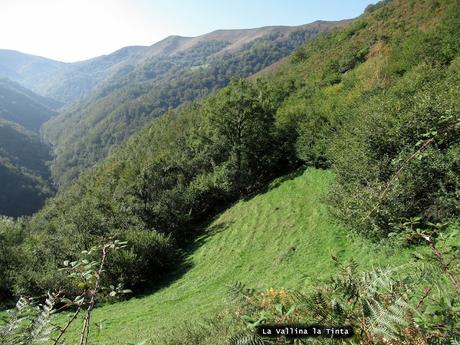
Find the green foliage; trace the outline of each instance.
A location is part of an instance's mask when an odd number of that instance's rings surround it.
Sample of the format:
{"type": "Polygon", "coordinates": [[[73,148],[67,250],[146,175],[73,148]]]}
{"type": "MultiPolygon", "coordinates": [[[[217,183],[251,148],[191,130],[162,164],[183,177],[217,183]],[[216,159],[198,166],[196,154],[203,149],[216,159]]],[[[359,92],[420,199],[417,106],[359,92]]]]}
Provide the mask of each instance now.
{"type": "Polygon", "coordinates": [[[257,179],[266,180],[265,174],[270,176],[272,169],[277,166],[278,159],[276,149],[277,143],[274,131],[274,117],[273,110],[266,107],[263,100],[264,94],[261,90],[245,81],[241,80],[233,82],[230,88],[225,89],[216,97],[211,97],[206,104],[205,113],[205,124],[209,129],[209,139],[213,144],[213,151],[218,152],[220,157],[216,157],[226,163],[215,162],[224,168],[229,179],[226,183],[231,186],[231,191],[243,192],[244,188],[252,188],[257,179]]]}
{"type": "MultiPolygon", "coordinates": [[[[330,192],[331,210],[347,227],[374,240],[408,234],[406,244],[423,243],[425,228],[434,227],[439,235],[459,217],[459,174],[458,64],[458,4],[454,1],[393,1],[372,8],[347,28],[319,36],[297,52],[292,60],[267,78],[253,81],[237,80],[205,100],[180,107],[151,122],[110,154],[108,159],[81,176],[24,225],[28,236],[20,246],[23,266],[11,277],[16,291],[45,291],[64,282],[55,269],[67,255],[74,258],[102,238],[115,235],[132,242],[132,248],[107,262],[109,285],[120,276],[129,287],[142,288],[148,283],[156,284],[168,273],[178,267],[180,253],[201,234],[201,225],[235,200],[259,190],[270,179],[303,163],[336,170],[336,183],[330,192]]],[[[361,332],[366,342],[398,344],[417,339],[450,340],[458,322],[457,298],[445,282],[457,269],[448,270],[440,261],[442,270],[431,270],[428,265],[403,267],[404,275],[386,268],[366,274],[358,271],[355,264],[348,265],[331,281],[313,290],[311,277],[329,273],[334,269],[324,262],[324,253],[350,257],[350,252],[369,251],[372,255],[355,256],[362,260],[396,260],[385,247],[377,258],[377,245],[356,237],[348,237],[327,220],[324,210],[318,211],[318,199],[305,200],[303,194],[319,196],[317,189],[300,192],[294,187],[288,197],[278,198],[259,216],[241,211],[230,219],[236,225],[219,222],[207,230],[221,235],[222,243],[214,249],[208,267],[189,270],[196,280],[179,280],[174,289],[161,290],[151,298],[149,313],[155,313],[156,297],[169,302],[190,298],[190,283],[199,297],[188,310],[208,311],[216,296],[210,296],[211,278],[202,286],[203,276],[212,272],[215,289],[230,278],[251,277],[258,284],[267,286],[267,280],[285,283],[289,278],[288,267],[305,273],[301,280],[310,284],[299,305],[289,290],[277,288],[252,293],[238,285],[233,288],[248,293],[238,314],[235,329],[226,333],[226,341],[245,329],[267,322],[348,322],[361,332]],[[424,290],[427,276],[439,278],[442,293],[424,290]],[[278,215],[300,199],[303,207],[283,216],[278,215]],[[294,231],[302,234],[300,244],[291,241],[294,231]],[[236,241],[229,229],[239,229],[236,241]],[[266,281],[260,271],[273,273],[266,281]],[[238,254],[246,246],[250,247],[241,258],[238,254]]],[[[158,113],[211,91],[220,81],[203,79],[209,66],[195,65],[183,77],[199,76],[193,83],[180,83],[184,79],[169,80],[167,86],[144,83],[111,93],[111,85],[105,85],[87,118],[76,105],[70,120],[80,134],[90,129],[90,136],[65,137],[66,144],[82,139],[73,151],[57,147],[62,163],[54,172],[65,171],[62,180],[69,180],[84,167],[98,161],[114,146],[158,113]]],[[[138,75],[140,81],[168,71],[166,58],[138,75]]],[[[193,58],[200,59],[201,54],[221,49],[225,43],[200,46],[193,58]]],[[[196,343],[203,335],[194,329],[183,343],[196,343]]],[[[433,240],[428,249],[437,255],[433,240]]],[[[197,250],[201,258],[212,253],[197,250]]],[[[179,55],[177,59],[187,65],[186,57],[179,55]]],[[[194,242],[198,247],[206,236],[194,242]]],[[[134,336],[140,340],[149,333],[134,336]]],[[[128,306],[125,315],[133,315],[128,306]]]]}
{"type": "Polygon", "coordinates": [[[145,285],[152,281],[158,281],[169,267],[174,265],[178,259],[170,240],[166,237],[154,231],[150,231],[129,229],[125,232],[121,233],[119,238],[125,241],[129,244],[125,250],[113,252],[107,261],[105,275],[108,283],[118,282],[124,286],[134,287],[145,285]]]}
{"type": "Polygon", "coordinates": [[[0,220],[0,300],[2,304],[9,301],[13,296],[11,294],[13,283],[14,270],[18,268],[20,259],[18,246],[23,242],[24,235],[21,222],[16,222],[12,219],[1,217],[0,220]]]}
{"type": "MultiPolygon", "coordinates": [[[[114,297],[118,294],[128,293],[132,290],[123,290],[120,283],[116,288],[112,284],[108,287],[103,285],[103,278],[106,261],[111,253],[119,251],[126,247],[127,242],[111,239],[98,246],[94,246],[87,251],[82,251],[82,254],[87,257],[76,261],[64,261],[64,266],[63,270],[67,272],[69,280],[70,286],[76,287],[77,290],[76,297],[72,300],[67,297],[62,298],[61,302],[65,304],[61,309],[65,307],[75,307],[76,310],[63,328],[60,328],[59,333],[54,341],[54,345],[61,343],[64,335],[67,332],[68,328],[76,319],[79,314],[84,311],[83,324],[80,338],[79,345],[86,345],[90,336],[91,315],[98,299],[105,290],[109,290],[108,296],[114,297]],[[97,260],[90,261],[92,254],[98,255],[97,260]]],[[[69,292],[64,291],[68,297],[69,292]]],[[[74,295],[74,290],[69,293],[74,295]]]]}
{"type": "Polygon", "coordinates": [[[397,226],[403,218],[420,217],[424,223],[446,222],[458,215],[458,195],[460,174],[458,176],[459,128],[459,108],[458,69],[452,69],[448,72],[432,69],[425,66],[409,74],[384,95],[374,97],[369,106],[363,106],[355,120],[346,125],[330,150],[335,165],[339,173],[337,188],[333,198],[340,218],[351,224],[354,229],[372,237],[381,237],[398,230],[397,226]]]}
{"type": "Polygon", "coordinates": [[[460,54],[460,41],[458,33],[458,21],[460,17],[460,10],[457,6],[447,13],[442,22],[436,29],[425,32],[419,31],[410,37],[397,47],[394,47],[394,60],[389,67],[393,72],[401,75],[410,70],[415,66],[421,63],[432,64],[439,64],[447,66],[460,54]]]}
{"type": "MultiPolygon", "coordinates": [[[[107,261],[105,271],[105,285],[116,285],[121,284],[132,288],[141,287],[156,281],[178,260],[178,255],[169,238],[153,230],[145,230],[133,228],[129,228],[124,231],[111,231],[94,234],[80,232],[66,233],[59,242],[55,234],[47,233],[40,233],[29,236],[20,246],[21,259],[17,266],[12,278],[14,282],[13,287],[17,293],[35,294],[65,286],[69,289],[68,295],[72,296],[72,289],[62,271],[57,270],[64,260],[73,260],[78,258],[80,251],[89,249],[93,243],[98,242],[104,237],[119,234],[119,238],[130,242],[127,250],[114,252],[107,261]]],[[[52,224],[47,231],[54,231],[52,224]]],[[[69,224],[71,229],[77,224],[69,224]]]]}
{"type": "MultiPolygon", "coordinates": [[[[243,322],[251,329],[260,324],[296,324],[345,325],[353,327],[355,335],[349,341],[367,344],[377,343],[396,344],[413,344],[425,341],[434,342],[447,342],[454,341],[459,337],[458,324],[460,317],[458,307],[454,307],[459,300],[455,290],[450,289],[443,276],[447,272],[440,270],[435,271],[429,266],[416,263],[386,270],[378,269],[368,272],[360,272],[356,263],[352,261],[342,266],[339,274],[317,285],[312,292],[303,293],[291,291],[270,289],[266,291],[255,291],[248,296],[244,292],[233,312],[234,318],[243,322]],[[430,287],[431,281],[442,281],[441,292],[436,292],[430,287]]],[[[329,343],[327,339],[310,340],[315,343],[329,343]]],[[[458,270],[458,262],[451,261],[453,270],[458,270]]],[[[279,339],[277,343],[283,344],[290,343],[287,339],[279,339]]],[[[245,337],[241,335],[236,338],[244,342],[245,337]]]]}
{"type": "Polygon", "coordinates": [[[17,217],[31,214],[43,206],[45,199],[53,194],[53,189],[50,182],[50,172],[46,162],[51,161],[50,148],[43,143],[36,132],[42,124],[56,113],[48,107],[54,106],[51,101],[35,94],[28,90],[6,79],[0,79],[0,179],[2,183],[0,194],[0,215],[17,217]]]}
{"type": "Polygon", "coordinates": [[[100,294],[105,293],[112,297],[117,295],[132,292],[128,290],[123,290],[121,285],[105,287],[102,283],[106,260],[111,252],[115,252],[126,247],[126,242],[118,240],[110,240],[102,245],[93,247],[89,250],[82,252],[83,258],[75,261],[63,261],[64,266],[61,270],[66,272],[68,279],[67,287],[60,287],[59,292],[48,294],[43,304],[36,305],[33,300],[21,297],[16,304],[16,309],[8,311],[6,322],[0,326],[0,341],[6,345],[28,345],[53,342],[54,345],[65,344],[64,335],[80,313],[84,311],[83,324],[79,345],[84,345],[88,343],[91,315],[92,311],[100,294]],[[51,322],[55,313],[69,307],[75,308],[73,314],[63,327],[53,326],[51,322]],[[91,258],[94,254],[98,256],[97,261],[92,261],[91,258]],[[54,308],[59,304],[59,309],[54,308]]]}
{"type": "MultiPolygon", "coordinates": [[[[82,176],[67,190],[62,192],[28,223],[28,237],[22,246],[26,264],[15,279],[17,291],[45,291],[61,280],[53,272],[65,256],[78,254],[103,237],[115,235],[133,240],[137,235],[146,241],[133,241],[132,251],[117,259],[124,263],[112,269],[129,284],[154,283],[176,263],[177,252],[200,233],[196,226],[238,198],[254,192],[270,179],[303,163],[320,167],[334,166],[338,173],[337,185],[333,192],[334,212],[345,222],[369,237],[378,238],[395,230],[402,217],[422,216],[425,221],[436,222],[457,215],[456,130],[441,131],[455,121],[458,84],[454,60],[450,67],[441,61],[415,66],[402,77],[387,67],[397,60],[396,48],[403,48],[416,33],[416,23],[426,21],[425,14],[432,9],[424,2],[417,7],[393,2],[361,17],[348,28],[323,35],[305,46],[305,60],[298,59],[264,80],[248,81],[236,80],[228,87],[205,100],[181,107],[150,123],[112,153],[108,159],[82,176]],[[423,151],[427,158],[414,160],[380,198],[387,184],[404,163],[433,131],[437,131],[436,144],[423,151]],[[414,14],[404,28],[396,26],[398,13],[414,14]],[[379,17],[385,8],[389,14],[385,22],[379,17]],[[337,75],[341,77],[334,83],[324,81],[337,75]],[[149,269],[139,263],[149,262],[149,269]]],[[[221,50],[225,43],[210,42],[194,47],[191,58],[201,60],[203,54],[221,50]]],[[[130,120],[151,112],[142,101],[133,108],[127,107],[117,111],[130,120]]],[[[117,91],[103,103],[93,102],[95,119],[99,118],[98,111],[114,112],[119,103],[111,101],[117,91]]],[[[159,69],[166,74],[171,57],[150,61],[156,64],[147,74],[159,69]]],[[[450,13],[451,2],[435,11],[438,22],[450,13]]],[[[122,97],[146,101],[148,97],[132,90],[122,97]]],[[[442,25],[452,29],[449,21],[438,25],[436,20],[426,32],[434,32],[442,25]]],[[[173,58],[187,65],[189,56],[184,53],[173,58]]],[[[97,146],[105,147],[106,139],[96,134],[97,146]]],[[[75,114],[82,112],[75,107],[75,114]]]]}
{"type": "Polygon", "coordinates": [[[458,216],[458,151],[458,65],[459,33],[457,24],[460,18],[459,5],[450,0],[442,3],[390,1],[373,6],[362,16],[344,29],[319,36],[298,50],[289,65],[271,77],[272,82],[295,80],[295,87],[276,112],[276,125],[284,141],[284,146],[290,161],[299,160],[318,167],[331,167],[337,171],[338,177],[331,200],[334,213],[350,228],[374,239],[379,239],[396,231],[403,218],[421,217],[424,223],[448,222],[458,216]]]}
{"type": "Polygon", "coordinates": [[[176,113],[168,114],[154,122],[136,135],[101,166],[83,176],[66,191],[61,193],[30,221],[28,227],[30,235],[22,246],[26,263],[16,279],[18,291],[45,291],[51,289],[53,282],[63,281],[56,276],[54,267],[64,260],[64,256],[73,255],[88,248],[102,237],[114,235],[130,242],[133,250],[113,257],[114,263],[109,265],[111,272],[107,275],[111,279],[122,278],[128,286],[134,287],[156,282],[177,260],[179,248],[183,248],[189,240],[197,235],[196,225],[223,208],[229,202],[258,189],[271,178],[289,167],[281,158],[278,142],[279,138],[274,127],[274,113],[278,102],[268,102],[264,96],[272,92],[265,83],[236,80],[229,87],[202,103],[186,107],[176,113]],[[28,270],[38,265],[40,269],[28,270]]]}
{"type": "Polygon", "coordinates": [[[37,135],[16,124],[2,120],[0,120],[0,179],[2,182],[2,187],[0,193],[0,214],[16,217],[33,213],[43,205],[46,198],[52,195],[53,191],[50,181],[50,174],[47,163],[51,158],[48,146],[42,143],[37,135]]]}

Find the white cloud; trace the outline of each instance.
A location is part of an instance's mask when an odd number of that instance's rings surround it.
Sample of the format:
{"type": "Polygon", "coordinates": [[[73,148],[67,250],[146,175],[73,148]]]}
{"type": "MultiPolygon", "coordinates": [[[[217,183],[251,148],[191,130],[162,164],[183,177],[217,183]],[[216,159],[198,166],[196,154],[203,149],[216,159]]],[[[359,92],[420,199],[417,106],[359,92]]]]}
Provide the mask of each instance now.
{"type": "Polygon", "coordinates": [[[139,3],[135,6],[134,1],[124,0],[0,0],[0,48],[18,50],[64,61],[72,61],[85,59],[111,52],[126,45],[151,44],[168,35],[171,29],[158,13],[151,13],[151,9],[143,8],[139,3]]]}

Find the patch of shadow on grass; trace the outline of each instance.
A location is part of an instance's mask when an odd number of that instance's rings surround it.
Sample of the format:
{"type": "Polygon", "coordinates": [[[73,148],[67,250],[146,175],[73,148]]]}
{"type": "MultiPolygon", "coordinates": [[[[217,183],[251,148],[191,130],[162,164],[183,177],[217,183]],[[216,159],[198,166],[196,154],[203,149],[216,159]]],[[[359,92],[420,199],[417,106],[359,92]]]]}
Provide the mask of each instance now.
{"type": "Polygon", "coordinates": [[[140,298],[145,297],[171,285],[172,284],[183,277],[189,270],[193,268],[193,263],[191,259],[192,254],[202,246],[210,236],[212,236],[229,228],[234,221],[224,222],[220,222],[216,224],[213,224],[220,215],[216,215],[213,219],[198,227],[199,231],[198,232],[197,238],[191,241],[182,249],[178,251],[177,260],[175,264],[173,264],[174,268],[171,272],[165,274],[161,280],[154,284],[152,284],[137,292],[133,297],[140,298]]]}
{"type": "Polygon", "coordinates": [[[226,222],[220,222],[216,224],[213,224],[207,227],[206,231],[204,236],[207,237],[212,236],[216,234],[224,231],[228,229],[234,222],[235,221],[230,221],[226,222]]]}
{"type": "MultiPolygon", "coordinates": [[[[204,244],[209,237],[221,232],[226,231],[234,222],[232,221],[215,223],[218,218],[228,209],[232,207],[240,200],[248,201],[258,195],[261,195],[279,187],[283,183],[294,179],[302,175],[307,167],[303,166],[289,173],[275,179],[238,200],[233,201],[229,200],[221,207],[217,209],[215,215],[204,222],[189,226],[192,231],[188,241],[184,239],[187,242],[182,249],[178,250],[177,261],[170,266],[173,266],[172,271],[167,273],[157,282],[151,284],[136,292],[132,297],[141,298],[150,295],[160,290],[169,286],[184,276],[193,266],[191,259],[192,254],[204,244]]],[[[278,206],[275,211],[279,210],[278,206]]],[[[279,260],[282,261],[284,257],[279,260]]]]}
{"type": "Polygon", "coordinates": [[[301,167],[290,173],[277,178],[276,178],[260,188],[242,198],[242,200],[247,201],[248,201],[258,195],[261,195],[269,192],[277,188],[285,182],[292,180],[304,174],[304,173],[306,169],[305,167],[301,167]]]}

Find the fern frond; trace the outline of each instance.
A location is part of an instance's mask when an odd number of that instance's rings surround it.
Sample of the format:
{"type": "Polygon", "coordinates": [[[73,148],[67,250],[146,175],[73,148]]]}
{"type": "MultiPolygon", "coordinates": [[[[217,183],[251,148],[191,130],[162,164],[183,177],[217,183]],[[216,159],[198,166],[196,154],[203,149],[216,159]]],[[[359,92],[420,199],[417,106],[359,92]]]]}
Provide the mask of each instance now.
{"type": "Polygon", "coordinates": [[[230,339],[229,345],[264,345],[269,344],[266,342],[260,337],[256,335],[252,334],[243,333],[235,336],[230,339]]]}
{"type": "Polygon", "coordinates": [[[49,336],[56,328],[50,325],[51,319],[53,314],[57,296],[49,293],[43,305],[38,306],[39,314],[33,322],[31,327],[30,334],[32,342],[39,343],[44,343],[49,340],[49,336]]]}
{"type": "Polygon", "coordinates": [[[0,328],[0,343],[3,345],[30,345],[44,343],[49,340],[49,336],[54,329],[50,324],[56,297],[50,294],[43,305],[35,306],[31,300],[21,297],[16,304],[16,308],[8,313],[8,319],[6,324],[0,328]]]}
{"type": "Polygon", "coordinates": [[[234,284],[227,285],[228,291],[228,295],[231,302],[236,303],[240,303],[250,298],[254,294],[255,290],[253,289],[248,288],[245,284],[237,280],[234,284]]]}
{"type": "Polygon", "coordinates": [[[393,304],[387,306],[375,300],[371,301],[369,305],[372,315],[369,322],[371,331],[376,334],[389,339],[396,339],[399,333],[399,330],[407,326],[408,322],[406,318],[408,311],[413,309],[406,301],[399,297],[393,304]]]}
{"type": "Polygon", "coordinates": [[[318,292],[312,296],[307,302],[306,304],[309,309],[314,317],[319,318],[321,322],[325,321],[329,318],[330,314],[329,306],[324,295],[320,292],[318,292]]]}

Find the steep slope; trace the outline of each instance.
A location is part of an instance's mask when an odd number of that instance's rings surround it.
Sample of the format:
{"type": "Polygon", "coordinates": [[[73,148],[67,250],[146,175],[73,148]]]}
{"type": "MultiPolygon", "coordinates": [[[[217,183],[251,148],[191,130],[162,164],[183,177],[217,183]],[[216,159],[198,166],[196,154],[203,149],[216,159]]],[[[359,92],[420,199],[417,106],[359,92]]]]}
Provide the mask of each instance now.
{"type": "MultiPolygon", "coordinates": [[[[180,270],[172,275],[170,283],[149,295],[98,308],[94,311],[93,320],[100,328],[93,327],[92,339],[99,344],[136,344],[143,341],[147,344],[158,345],[169,336],[180,338],[180,326],[185,322],[193,324],[212,317],[228,305],[228,285],[240,281],[251,287],[263,289],[274,288],[285,288],[298,289],[306,287],[317,279],[325,278],[337,270],[337,266],[332,259],[333,255],[343,262],[354,257],[362,269],[370,269],[376,266],[396,265],[406,261],[411,251],[399,251],[377,246],[360,238],[350,237],[345,230],[334,224],[321,200],[327,194],[334,177],[332,172],[309,169],[298,176],[292,175],[274,181],[266,191],[246,201],[240,201],[217,217],[206,229],[206,234],[192,246],[184,272],[180,270]]],[[[75,327],[69,337],[70,343],[79,336],[79,328],[75,327]]],[[[59,323],[64,324],[66,318],[61,316],[59,323]]]]}
{"type": "Polygon", "coordinates": [[[30,214],[38,210],[43,204],[46,198],[50,196],[52,192],[49,185],[49,170],[46,164],[50,159],[49,147],[43,144],[37,134],[33,133],[14,123],[5,121],[0,119],[0,179],[1,183],[0,190],[0,215],[6,215],[15,217],[30,214]]]}
{"type": "Polygon", "coordinates": [[[221,30],[195,38],[172,36],[150,47],[139,47],[117,52],[111,55],[73,65],[73,71],[84,71],[100,80],[91,96],[75,105],[45,125],[45,136],[55,147],[56,158],[53,164],[53,176],[62,185],[67,184],[83,170],[95,164],[108,155],[114,146],[123,142],[147,122],[168,110],[186,102],[205,96],[210,92],[227,84],[232,77],[246,77],[283,58],[304,42],[322,32],[346,25],[348,21],[338,22],[318,22],[298,27],[269,27],[245,30],[221,30]],[[104,65],[108,60],[110,65],[104,65]]]}
{"type": "Polygon", "coordinates": [[[0,119],[3,119],[17,123],[30,130],[37,131],[41,126],[45,122],[56,114],[55,109],[59,107],[59,103],[51,99],[40,96],[23,87],[18,84],[7,79],[0,79],[0,119]]]}

